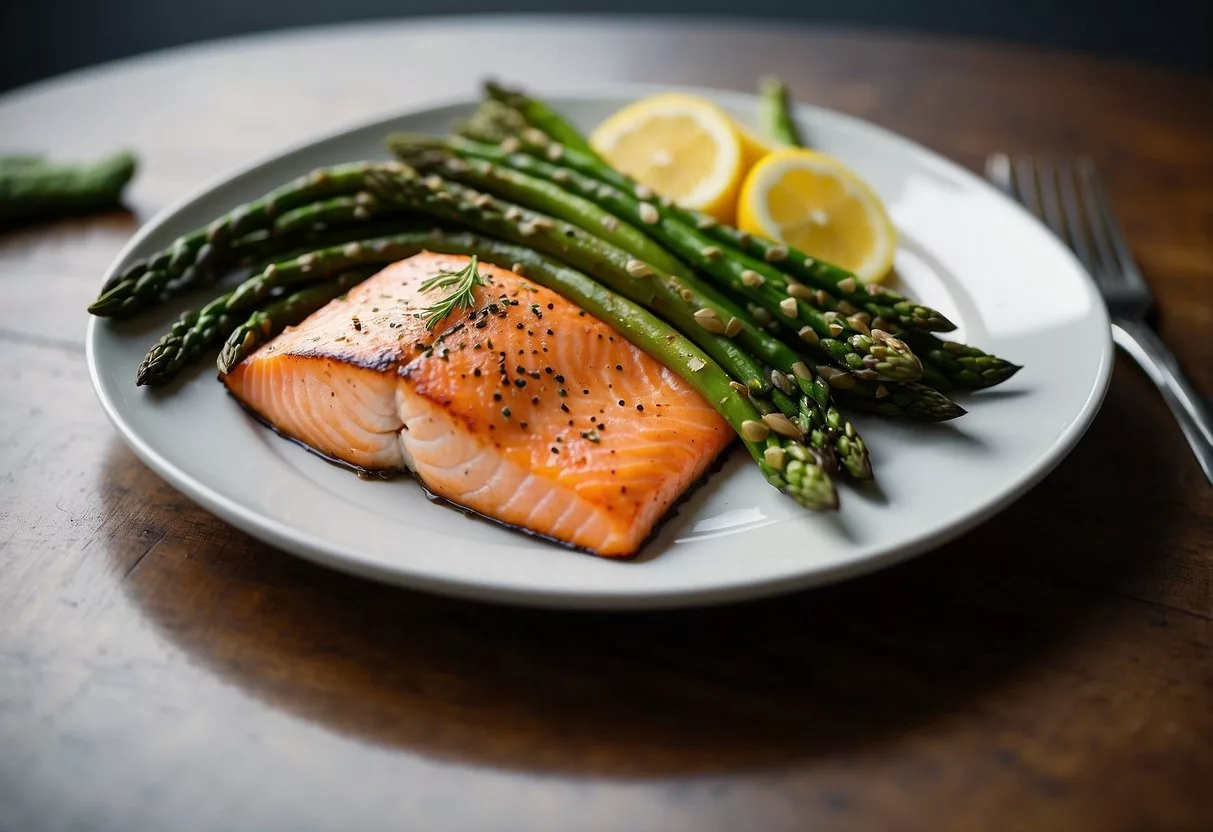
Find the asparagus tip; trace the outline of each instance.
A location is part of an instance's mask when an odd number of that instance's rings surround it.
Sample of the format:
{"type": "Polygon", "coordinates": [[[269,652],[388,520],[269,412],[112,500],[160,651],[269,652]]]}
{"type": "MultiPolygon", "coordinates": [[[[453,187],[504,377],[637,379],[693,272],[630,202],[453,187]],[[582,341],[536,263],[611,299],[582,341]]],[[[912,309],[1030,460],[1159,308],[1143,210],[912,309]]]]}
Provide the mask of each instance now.
{"type": "Polygon", "coordinates": [[[145,386],[153,386],[167,381],[171,378],[171,374],[166,374],[161,370],[163,369],[158,362],[146,361],[138,368],[136,375],[136,386],[140,387],[145,386]]]}
{"type": "Polygon", "coordinates": [[[838,495],[832,479],[826,471],[806,449],[798,445],[788,445],[789,458],[783,471],[784,491],[801,505],[812,510],[836,510],[839,505],[838,495]]]}
{"type": "Polygon", "coordinates": [[[783,95],[787,90],[787,85],[780,77],[773,75],[767,75],[760,78],[759,85],[760,91],[766,94],[776,94],[783,95]]]}

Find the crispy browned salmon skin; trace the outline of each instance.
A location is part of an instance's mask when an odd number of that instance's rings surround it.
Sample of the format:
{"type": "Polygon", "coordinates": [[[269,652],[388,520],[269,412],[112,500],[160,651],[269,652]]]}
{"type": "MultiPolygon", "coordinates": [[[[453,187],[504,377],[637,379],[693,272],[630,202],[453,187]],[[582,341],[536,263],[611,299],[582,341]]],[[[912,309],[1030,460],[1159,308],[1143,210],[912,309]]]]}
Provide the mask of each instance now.
{"type": "Polygon", "coordinates": [[[466,268],[468,257],[424,253],[392,265],[250,355],[223,379],[233,395],[281,432],[327,456],[371,470],[410,469],[434,494],[487,516],[609,557],[633,554],[668,508],[707,468],[734,436],[725,422],[688,384],[632,345],[617,332],[558,295],[504,269],[481,264],[475,308],[456,310],[429,332],[420,313],[443,295],[441,288],[422,293],[420,283],[438,273],[466,268]]]}

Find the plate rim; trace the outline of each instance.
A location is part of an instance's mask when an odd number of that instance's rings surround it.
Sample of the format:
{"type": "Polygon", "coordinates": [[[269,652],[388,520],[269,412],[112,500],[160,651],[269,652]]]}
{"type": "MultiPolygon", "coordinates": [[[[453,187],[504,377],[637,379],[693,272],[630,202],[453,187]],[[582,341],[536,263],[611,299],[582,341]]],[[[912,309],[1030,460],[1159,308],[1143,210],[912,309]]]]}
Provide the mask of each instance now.
{"type": "MultiPolygon", "coordinates": [[[[836,583],[892,566],[952,541],[1001,512],[1035,486],[1066,458],[1085,434],[1100,409],[1110,383],[1114,350],[1107,310],[1087,271],[1068,249],[1058,243],[1061,251],[1084,277],[1084,286],[1093,300],[1090,314],[1102,319],[1104,335],[1091,388],[1079,411],[1047,450],[1029,464],[992,499],[967,510],[954,522],[859,560],[817,568],[796,575],[759,578],[722,587],[594,592],[519,588],[439,577],[401,563],[390,567],[362,559],[353,548],[316,539],[283,522],[249,509],[197,480],[153,449],[123,417],[102,383],[96,348],[101,319],[90,315],[86,330],[85,353],[92,390],[111,424],[137,457],[165,481],[209,512],[262,542],[324,567],[415,590],[474,601],[556,609],[619,610],[673,609],[733,603],[836,583]]],[[[183,210],[232,182],[288,157],[355,132],[371,130],[420,113],[466,106],[478,99],[470,96],[436,98],[407,108],[375,114],[259,156],[211,179],[156,213],[135,232],[106,268],[101,284],[129,262],[133,252],[183,210]]],[[[1030,212],[970,170],[911,139],[859,117],[820,106],[797,103],[795,109],[798,120],[827,119],[876,134],[879,138],[901,145],[934,168],[986,191],[1031,221],[1037,232],[1052,236],[1052,232],[1030,212]]],[[[755,94],[693,85],[618,83],[557,90],[543,97],[553,103],[613,98],[637,98],[660,91],[705,95],[719,101],[755,102],[755,94]]]]}

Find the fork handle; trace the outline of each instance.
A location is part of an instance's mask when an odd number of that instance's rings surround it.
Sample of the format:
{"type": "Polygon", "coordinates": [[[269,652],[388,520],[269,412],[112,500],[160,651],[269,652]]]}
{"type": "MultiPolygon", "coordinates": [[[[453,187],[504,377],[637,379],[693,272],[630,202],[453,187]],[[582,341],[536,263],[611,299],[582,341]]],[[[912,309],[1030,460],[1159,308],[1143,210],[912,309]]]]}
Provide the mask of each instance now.
{"type": "Polygon", "coordinates": [[[1138,363],[1158,388],[1179,424],[1209,483],[1213,486],[1213,417],[1202,396],[1183,372],[1174,356],[1151,327],[1140,321],[1118,320],[1112,323],[1113,340],[1138,363]]]}

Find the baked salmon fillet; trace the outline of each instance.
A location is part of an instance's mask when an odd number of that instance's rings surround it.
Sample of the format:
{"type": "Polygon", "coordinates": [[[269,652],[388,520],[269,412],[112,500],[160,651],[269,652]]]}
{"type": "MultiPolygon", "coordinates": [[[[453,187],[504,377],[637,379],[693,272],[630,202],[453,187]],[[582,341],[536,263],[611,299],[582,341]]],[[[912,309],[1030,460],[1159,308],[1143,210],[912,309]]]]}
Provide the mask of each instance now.
{"type": "Polygon", "coordinates": [[[428,331],[422,312],[443,296],[444,290],[420,291],[424,279],[466,268],[468,257],[423,253],[388,267],[254,352],[223,378],[228,390],[243,404],[283,434],[330,458],[372,471],[410,470],[433,494],[488,517],[607,557],[633,555],[677,498],[702,475],[735,434],[697,391],[613,330],[552,291],[532,284],[513,272],[480,263],[475,307],[454,311],[428,331]]]}

